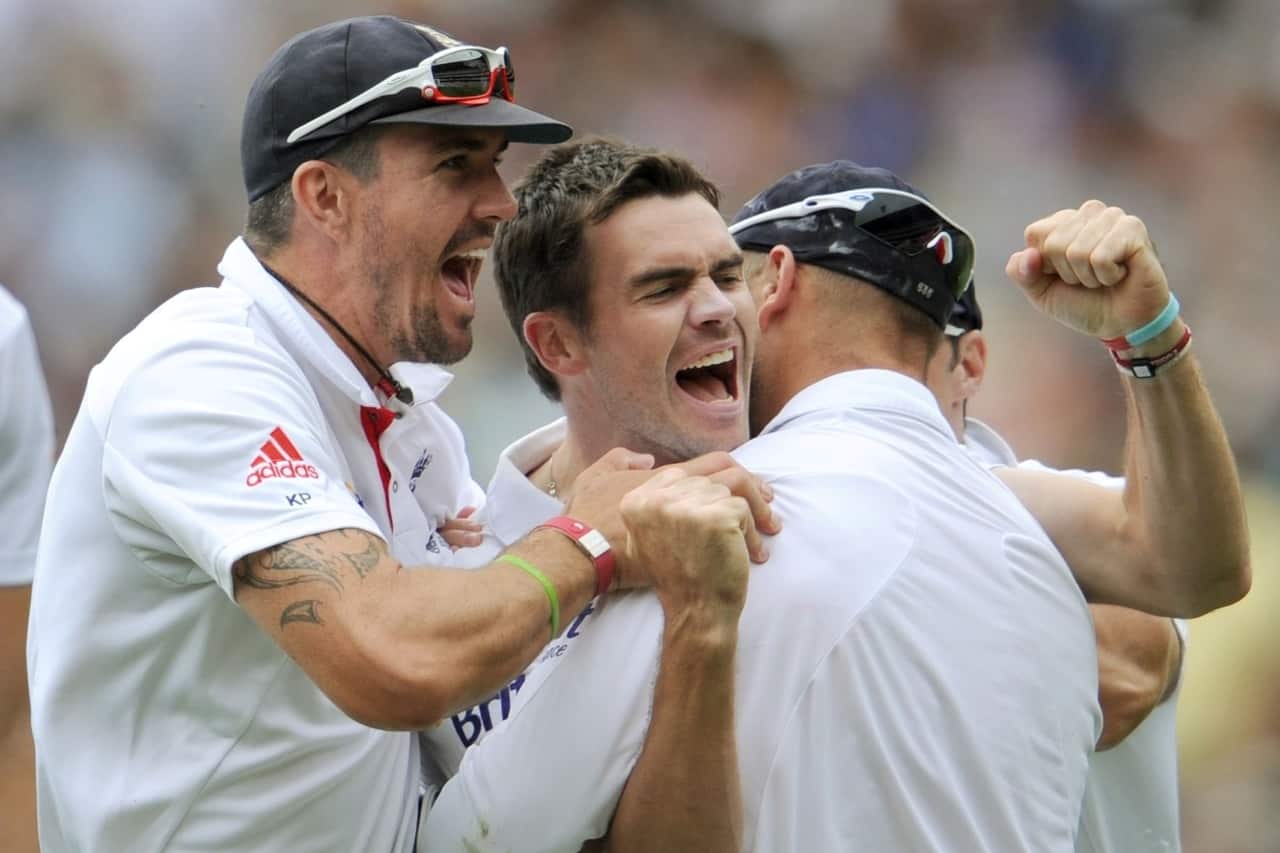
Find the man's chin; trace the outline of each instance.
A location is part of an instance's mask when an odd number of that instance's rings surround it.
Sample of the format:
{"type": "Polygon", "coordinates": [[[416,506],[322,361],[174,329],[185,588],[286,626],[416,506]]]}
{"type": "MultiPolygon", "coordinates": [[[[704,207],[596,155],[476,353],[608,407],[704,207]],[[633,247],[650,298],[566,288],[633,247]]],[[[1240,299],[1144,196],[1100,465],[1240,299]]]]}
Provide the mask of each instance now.
{"type": "Polygon", "coordinates": [[[680,445],[678,450],[672,452],[676,458],[671,461],[684,461],[688,459],[714,452],[730,452],[746,441],[747,437],[745,426],[741,430],[706,432],[695,435],[686,435],[680,445]]]}
{"type": "Polygon", "coordinates": [[[469,355],[473,347],[473,339],[468,331],[464,341],[453,342],[450,347],[442,350],[439,354],[440,357],[434,360],[433,363],[444,365],[452,365],[459,362],[469,355]]]}
{"type": "Polygon", "coordinates": [[[446,336],[441,335],[430,340],[419,341],[418,345],[407,351],[402,351],[402,356],[396,360],[417,363],[427,363],[448,366],[463,360],[471,352],[473,345],[473,337],[469,329],[446,336]]]}

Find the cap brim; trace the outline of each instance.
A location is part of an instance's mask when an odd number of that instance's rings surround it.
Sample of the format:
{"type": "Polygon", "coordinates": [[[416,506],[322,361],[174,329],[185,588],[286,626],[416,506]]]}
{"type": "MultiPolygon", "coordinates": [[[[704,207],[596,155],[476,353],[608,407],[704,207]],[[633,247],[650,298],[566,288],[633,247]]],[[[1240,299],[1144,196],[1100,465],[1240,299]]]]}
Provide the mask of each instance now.
{"type": "Polygon", "coordinates": [[[430,125],[504,129],[510,141],[535,144],[553,144],[567,141],[574,132],[570,126],[501,98],[493,97],[488,103],[480,105],[450,104],[432,106],[375,119],[369,124],[417,123],[430,125]]]}

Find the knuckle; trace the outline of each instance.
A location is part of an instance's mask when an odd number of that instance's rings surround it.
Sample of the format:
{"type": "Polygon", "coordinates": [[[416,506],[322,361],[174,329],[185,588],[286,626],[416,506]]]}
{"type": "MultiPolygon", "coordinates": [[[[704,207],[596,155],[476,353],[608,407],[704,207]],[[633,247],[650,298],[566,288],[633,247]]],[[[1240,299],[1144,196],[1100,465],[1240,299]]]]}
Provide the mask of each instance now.
{"type": "Polygon", "coordinates": [[[1079,268],[1088,266],[1092,253],[1090,247],[1074,244],[1065,249],[1066,260],[1074,267],[1079,268]]]}
{"type": "Polygon", "coordinates": [[[1050,216],[1033,222],[1024,229],[1024,239],[1028,242],[1034,242],[1043,239],[1046,235],[1050,233],[1054,226],[1054,217],[1050,216]]]}
{"type": "Polygon", "coordinates": [[[1067,248],[1064,238],[1055,234],[1045,238],[1041,250],[1044,254],[1053,257],[1059,257],[1063,256],[1067,248]]]}
{"type": "Polygon", "coordinates": [[[647,495],[643,492],[638,490],[627,493],[623,496],[619,503],[619,512],[626,518],[630,518],[643,512],[648,504],[647,495]]]}

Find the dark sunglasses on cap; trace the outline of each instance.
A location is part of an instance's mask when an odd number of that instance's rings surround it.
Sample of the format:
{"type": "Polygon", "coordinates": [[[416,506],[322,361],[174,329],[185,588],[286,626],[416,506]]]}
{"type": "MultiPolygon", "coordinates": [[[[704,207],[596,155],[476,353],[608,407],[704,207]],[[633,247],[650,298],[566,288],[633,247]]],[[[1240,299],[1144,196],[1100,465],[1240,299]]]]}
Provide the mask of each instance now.
{"type": "Polygon", "coordinates": [[[515,74],[508,49],[502,46],[496,50],[472,45],[457,45],[432,54],[413,67],[393,74],[334,108],[299,126],[289,134],[287,141],[290,145],[316,130],[372,101],[412,88],[420,89],[425,100],[434,104],[484,104],[496,93],[505,100],[513,102],[515,74]]]}
{"type": "Polygon", "coordinates": [[[750,216],[730,226],[730,232],[735,235],[749,228],[779,220],[803,218],[826,210],[844,210],[853,214],[853,224],[862,233],[907,256],[915,256],[931,250],[944,270],[946,283],[957,300],[972,283],[976,251],[972,236],[925,199],[911,193],[891,188],[864,188],[855,190],[810,196],[800,201],[750,216]]]}

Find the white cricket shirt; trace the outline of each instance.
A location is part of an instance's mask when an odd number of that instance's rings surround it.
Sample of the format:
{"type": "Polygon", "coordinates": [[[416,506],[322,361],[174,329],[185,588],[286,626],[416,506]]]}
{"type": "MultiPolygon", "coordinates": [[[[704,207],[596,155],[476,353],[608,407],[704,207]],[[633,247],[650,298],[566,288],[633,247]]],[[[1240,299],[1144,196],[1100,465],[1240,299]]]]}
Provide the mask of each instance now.
{"type": "Polygon", "coordinates": [[[0,529],[5,533],[0,539],[0,586],[21,586],[31,583],[41,518],[53,459],[54,431],[50,400],[41,370],[34,338],[25,309],[6,289],[0,287],[0,448],[0,529]]]}
{"type": "Polygon", "coordinates": [[[356,723],[336,707],[233,600],[232,563],[241,556],[299,537],[340,528],[359,528],[387,539],[395,556],[408,565],[449,562],[449,549],[435,533],[443,518],[483,498],[469,476],[461,433],[432,401],[449,377],[431,366],[396,365],[392,371],[415,392],[416,403],[393,418],[326,332],[264,271],[242,240],[236,240],[219,265],[223,286],[186,291],[166,302],[119,342],[90,375],[85,398],[54,472],[33,588],[28,658],[37,759],[39,830],[44,851],[404,851],[412,849],[419,783],[416,741],[410,733],[378,731],[356,723]]]}
{"type": "MultiPolygon", "coordinates": [[[[864,370],[840,374],[813,385],[792,399],[762,434],[734,453],[743,465],[769,480],[785,530],[772,540],[770,562],[753,570],[739,638],[736,709],[748,851],[1071,851],[1090,753],[1100,730],[1095,646],[1087,606],[1067,568],[1036,522],[1006,488],[960,448],[927,388],[895,372],[864,370]]],[[[548,647],[561,650],[512,698],[512,715],[469,751],[425,820],[422,850],[576,851],[584,839],[603,835],[646,734],[660,650],[663,611],[652,593],[605,596],[573,640],[548,647]]]]}
{"type": "MultiPolygon", "coordinates": [[[[1079,853],[1177,853],[1181,850],[1179,816],[1176,717],[1176,704],[1182,681],[1180,677],[1172,695],[1159,705],[1120,743],[1108,750],[1092,754],[1076,848],[1079,853]]],[[[1033,460],[1019,462],[1009,445],[988,425],[970,417],[966,421],[965,446],[983,464],[1056,472],[1033,460]]],[[[1071,470],[1055,473],[1087,479],[1108,488],[1123,489],[1125,480],[1099,472],[1071,470]]],[[[1188,629],[1184,620],[1173,620],[1185,644],[1188,629]]]]}

